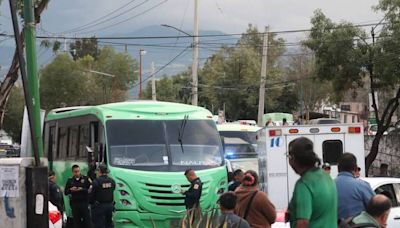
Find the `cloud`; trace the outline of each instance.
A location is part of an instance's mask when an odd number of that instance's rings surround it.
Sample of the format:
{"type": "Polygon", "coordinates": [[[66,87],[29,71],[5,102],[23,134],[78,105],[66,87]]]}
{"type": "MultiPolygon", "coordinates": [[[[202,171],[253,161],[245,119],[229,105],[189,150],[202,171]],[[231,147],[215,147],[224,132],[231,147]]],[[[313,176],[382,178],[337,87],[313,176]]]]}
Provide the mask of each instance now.
{"type": "MultiPolygon", "coordinates": [[[[249,23],[255,24],[262,28],[266,25],[270,25],[271,30],[304,29],[310,27],[309,21],[315,9],[321,8],[326,15],[336,21],[345,20],[353,22],[377,21],[383,16],[372,11],[371,7],[377,4],[379,0],[264,0],[199,0],[199,8],[200,28],[204,30],[218,30],[230,33],[243,32],[249,23]]],[[[132,1],[133,0],[69,0],[67,1],[51,1],[42,18],[43,27],[53,32],[60,32],[86,24],[132,1]]],[[[105,30],[97,31],[93,34],[112,34],[123,31],[132,31],[149,25],[168,24],[178,27],[182,24],[184,29],[190,31],[193,26],[193,0],[168,0],[167,2],[143,15],[105,30]]],[[[129,18],[163,1],[164,0],[136,0],[118,12],[122,12],[133,6],[143,3],[143,5],[115,19],[94,27],[88,30],[98,29],[129,18]]]]}

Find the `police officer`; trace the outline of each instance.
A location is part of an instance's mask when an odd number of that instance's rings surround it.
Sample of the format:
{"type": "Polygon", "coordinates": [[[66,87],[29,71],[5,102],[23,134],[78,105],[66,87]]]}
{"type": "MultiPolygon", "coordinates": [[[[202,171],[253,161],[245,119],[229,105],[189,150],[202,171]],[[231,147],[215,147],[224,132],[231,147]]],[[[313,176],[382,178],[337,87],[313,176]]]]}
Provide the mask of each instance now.
{"type": "Polygon", "coordinates": [[[100,164],[97,170],[98,177],[93,181],[91,189],[89,190],[90,194],[90,200],[91,202],[93,222],[96,228],[113,228],[112,222],[113,204],[114,200],[113,195],[116,185],[114,180],[107,175],[108,171],[107,166],[103,164],[100,164]]]}
{"type": "Polygon", "coordinates": [[[63,195],[61,190],[59,186],[55,183],[56,181],[55,173],[53,171],[49,171],[48,179],[49,193],[49,200],[53,205],[57,207],[58,210],[62,213],[64,210],[64,206],[63,195]]]}
{"type": "Polygon", "coordinates": [[[73,177],[68,179],[65,189],[65,195],[70,196],[70,204],[72,211],[74,228],[91,228],[91,222],[89,210],[89,197],[88,192],[91,185],[91,181],[88,177],[81,175],[80,171],[80,167],[77,165],[73,165],[72,168],[73,177]]]}
{"type": "Polygon", "coordinates": [[[201,180],[197,176],[194,170],[190,169],[186,170],[184,175],[186,176],[187,180],[191,183],[190,188],[186,191],[182,191],[182,194],[185,195],[185,204],[187,211],[192,211],[190,210],[199,208],[200,199],[202,191],[202,184],[201,180]]]}

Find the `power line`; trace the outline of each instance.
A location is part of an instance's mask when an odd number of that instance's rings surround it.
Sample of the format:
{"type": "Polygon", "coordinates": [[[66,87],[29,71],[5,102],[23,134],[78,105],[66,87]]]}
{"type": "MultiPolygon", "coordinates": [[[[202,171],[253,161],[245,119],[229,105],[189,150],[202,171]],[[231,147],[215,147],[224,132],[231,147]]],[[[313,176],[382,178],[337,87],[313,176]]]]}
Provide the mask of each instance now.
{"type": "Polygon", "coordinates": [[[91,33],[104,30],[110,28],[128,21],[140,16],[141,16],[154,9],[166,3],[169,0],[164,0],[159,3],[144,11],[133,16],[118,22],[112,24],[98,29],[82,32],[84,33],[82,34],[91,33]]]}
{"type": "MultiPolygon", "coordinates": [[[[98,40],[102,39],[115,40],[124,40],[147,39],[164,39],[187,38],[193,38],[193,36],[189,36],[185,35],[186,36],[124,36],[115,36],[109,37],[105,36],[101,37],[95,37],[98,40]]],[[[69,39],[73,40],[80,39],[89,39],[94,37],[87,37],[69,36],[39,36],[36,38],[43,39],[69,39]]],[[[247,33],[234,33],[230,34],[214,34],[198,35],[197,37],[201,38],[212,37],[224,37],[235,36],[252,35],[247,33]]],[[[269,33],[271,34],[277,34],[296,33],[313,31],[310,29],[303,29],[299,30],[289,30],[275,31],[269,33]]],[[[107,28],[129,20],[141,15],[155,8],[169,0],[164,0],[164,1],[143,12],[132,17],[111,25],[107,26],[107,28]]],[[[367,27],[378,24],[376,23],[369,23],[367,24],[359,24],[332,28],[332,30],[346,28],[363,27],[367,27]]],[[[87,33],[95,31],[99,31],[105,29],[106,27],[100,29],[86,32],[87,33]]],[[[258,33],[251,33],[253,34],[264,35],[263,31],[258,33]]],[[[0,36],[11,36],[6,34],[0,34],[0,36]]],[[[380,23],[383,24],[388,24],[386,23],[380,23]]]]}
{"type": "Polygon", "coordinates": [[[89,25],[91,25],[105,18],[106,18],[111,15],[126,7],[132,3],[136,1],[137,0],[131,0],[131,1],[114,10],[109,13],[94,20],[86,24],[79,26],[75,28],[69,29],[62,32],[60,33],[68,33],[76,30],[79,29],[83,28],[89,25]]]}
{"type": "MultiPolygon", "coordinates": [[[[97,23],[87,26],[84,27],[79,29],[75,29],[74,31],[68,32],[71,33],[75,33],[87,30],[88,29],[95,27],[98,25],[102,24],[115,19],[133,10],[138,8],[143,5],[150,0],[146,0],[142,2],[120,13],[116,15],[111,18],[107,18],[100,21],[96,21],[97,23]]],[[[86,32],[81,32],[84,33],[86,32]]]]}
{"type": "MultiPolygon", "coordinates": [[[[187,51],[190,47],[189,45],[188,47],[187,47],[178,54],[167,63],[161,67],[155,72],[151,74],[144,79],[143,78],[142,83],[148,80],[154,75],[155,75],[164,69],[173,62],[187,51]]],[[[140,83],[138,83],[134,85],[131,87],[134,88],[140,85],[140,83]]]]}

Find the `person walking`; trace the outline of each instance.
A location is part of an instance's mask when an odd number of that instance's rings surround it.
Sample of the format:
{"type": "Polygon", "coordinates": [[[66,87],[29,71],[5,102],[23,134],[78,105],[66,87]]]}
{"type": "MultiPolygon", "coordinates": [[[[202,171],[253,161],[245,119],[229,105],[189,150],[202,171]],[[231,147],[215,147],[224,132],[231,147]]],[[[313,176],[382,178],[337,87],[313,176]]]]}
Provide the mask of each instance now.
{"type": "Polygon", "coordinates": [[[89,190],[91,207],[92,211],[92,220],[95,228],[113,228],[112,220],[112,216],[114,205],[114,192],[116,185],[114,180],[108,176],[108,169],[106,165],[100,164],[97,170],[99,176],[93,181],[92,186],[89,190]]]}
{"type": "Polygon", "coordinates": [[[89,200],[88,191],[91,185],[89,178],[85,176],[81,175],[80,168],[78,165],[72,165],[72,171],[73,177],[69,178],[66,184],[65,189],[65,195],[70,196],[70,204],[72,211],[74,228],[91,228],[91,222],[89,210],[89,200]]]}
{"type": "Polygon", "coordinates": [[[60,211],[62,215],[64,210],[64,203],[63,194],[60,188],[56,183],[56,177],[54,172],[53,171],[49,171],[48,179],[49,193],[49,201],[55,206],[56,206],[59,211],[60,211]]]}
{"type": "Polygon", "coordinates": [[[328,228],[337,228],[337,195],[334,182],[330,176],[326,172],[319,168],[320,160],[314,151],[312,141],[304,137],[296,139],[289,144],[289,152],[288,157],[290,165],[295,172],[300,175],[300,179],[296,182],[292,198],[289,205],[289,219],[292,228],[314,227],[317,228],[321,227],[328,228]]]}
{"type": "Polygon", "coordinates": [[[369,201],[374,194],[374,192],[371,187],[368,183],[358,178],[354,178],[354,172],[356,172],[358,167],[356,158],[353,154],[349,153],[344,153],[340,158],[338,163],[338,167],[339,173],[336,179],[335,179],[338,196],[338,215],[339,219],[345,219],[356,216],[366,209],[369,201]]]}
{"type": "Polygon", "coordinates": [[[250,226],[247,221],[238,216],[234,214],[234,210],[236,206],[237,202],[237,196],[232,192],[227,192],[223,194],[219,198],[218,202],[220,207],[221,213],[221,215],[219,219],[219,223],[218,228],[250,228],[250,226]]]}
{"type": "Polygon", "coordinates": [[[249,170],[244,173],[244,177],[241,185],[235,191],[237,198],[237,205],[235,209],[235,213],[239,216],[244,219],[249,223],[252,228],[270,228],[275,221],[276,217],[276,212],[275,207],[272,203],[267,196],[267,194],[257,189],[258,183],[258,176],[256,172],[252,170],[249,170]]]}
{"type": "Polygon", "coordinates": [[[240,169],[238,169],[234,171],[233,176],[234,174],[234,179],[233,183],[228,186],[228,191],[235,191],[237,187],[239,187],[243,179],[243,175],[244,175],[242,170],[240,169]]]}

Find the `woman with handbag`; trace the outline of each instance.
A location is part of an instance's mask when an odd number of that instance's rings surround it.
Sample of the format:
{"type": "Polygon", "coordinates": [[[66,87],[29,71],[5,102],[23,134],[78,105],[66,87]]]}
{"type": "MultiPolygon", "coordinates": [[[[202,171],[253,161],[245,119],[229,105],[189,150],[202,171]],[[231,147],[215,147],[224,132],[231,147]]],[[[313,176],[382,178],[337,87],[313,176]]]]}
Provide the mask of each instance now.
{"type": "Polygon", "coordinates": [[[235,211],[236,214],[244,219],[249,223],[252,228],[270,228],[275,221],[276,217],[276,213],[275,206],[271,202],[268,197],[266,193],[258,191],[258,174],[254,171],[250,170],[245,172],[243,180],[241,186],[236,189],[235,193],[237,196],[237,205],[235,211]]]}

